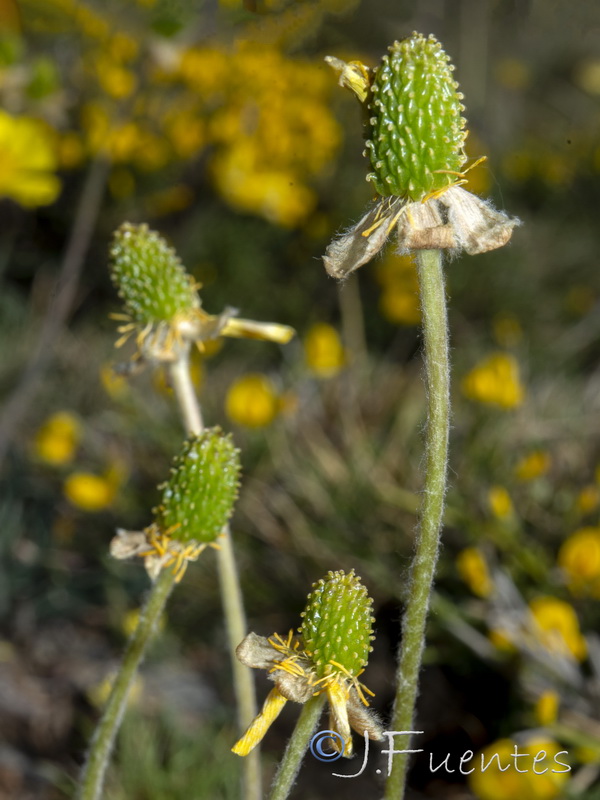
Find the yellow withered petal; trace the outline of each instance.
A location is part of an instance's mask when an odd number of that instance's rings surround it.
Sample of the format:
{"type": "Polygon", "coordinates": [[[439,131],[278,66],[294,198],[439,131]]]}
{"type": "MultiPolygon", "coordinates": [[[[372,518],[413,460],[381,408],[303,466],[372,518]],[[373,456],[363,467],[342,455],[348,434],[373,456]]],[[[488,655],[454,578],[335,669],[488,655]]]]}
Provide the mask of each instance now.
{"type": "Polygon", "coordinates": [[[327,697],[330,708],[330,728],[340,734],[344,742],[343,756],[350,757],[353,753],[353,745],[347,705],[348,701],[349,693],[348,687],[341,681],[334,680],[327,687],[327,697]]]}
{"type": "Polygon", "coordinates": [[[294,329],[285,325],[274,323],[265,323],[232,317],[228,320],[221,331],[221,335],[236,338],[245,338],[275,342],[281,344],[285,344],[289,342],[295,334],[294,329]]]}
{"type": "Polygon", "coordinates": [[[288,701],[275,686],[270,692],[266,699],[261,711],[255,718],[245,733],[232,748],[232,752],[240,756],[246,756],[258,745],[265,735],[268,729],[278,716],[286,703],[288,701]]]}

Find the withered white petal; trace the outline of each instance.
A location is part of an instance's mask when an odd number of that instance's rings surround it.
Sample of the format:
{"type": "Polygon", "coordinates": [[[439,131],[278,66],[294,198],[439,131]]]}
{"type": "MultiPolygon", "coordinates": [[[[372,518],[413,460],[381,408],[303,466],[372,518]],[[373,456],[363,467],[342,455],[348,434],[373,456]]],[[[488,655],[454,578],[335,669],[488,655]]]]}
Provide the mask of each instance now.
{"type": "Polygon", "coordinates": [[[260,669],[267,669],[271,667],[274,661],[281,658],[281,653],[271,646],[267,638],[263,637],[251,632],[242,641],[236,649],[236,656],[241,663],[251,668],[260,669]]]}
{"type": "Polygon", "coordinates": [[[110,555],[118,560],[122,560],[134,557],[147,550],[149,546],[146,533],[142,531],[130,531],[119,528],[115,537],[111,540],[109,548],[110,555]]]}
{"type": "Polygon", "coordinates": [[[351,687],[347,705],[348,717],[352,729],[363,736],[366,731],[370,740],[381,741],[384,737],[384,728],[379,722],[372,710],[365,707],[358,695],[355,688],[351,687]]]}
{"type": "Polygon", "coordinates": [[[453,186],[439,197],[438,202],[444,205],[448,210],[448,220],[455,233],[458,246],[464,249],[470,255],[487,252],[505,245],[511,238],[513,228],[522,223],[516,218],[511,218],[503,212],[495,210],[490,203],[458,186],[453,186]]]}
{"type": "Polygon", "coordinates": [[[323,258],[326,270],[331,276],[341,280],[369,261],[382,249],[391,232],[390,227],[393,223],[394,219],[404,204],[402,198],[396,198],[391,201],[387,199],[380,202],[368,211],[353,228],[333,240],[328,247],[323,258]]]}
{"type": "Polygon", "coordinates": [[[445,223],[437,202],[432,199],[426,202],[413,202],[405,206],[397,222],[397,232],[399,249],[402,254],[415,249],[442,249],[453,248],[457,246],[457,241],[452,227],[445,223]]]}

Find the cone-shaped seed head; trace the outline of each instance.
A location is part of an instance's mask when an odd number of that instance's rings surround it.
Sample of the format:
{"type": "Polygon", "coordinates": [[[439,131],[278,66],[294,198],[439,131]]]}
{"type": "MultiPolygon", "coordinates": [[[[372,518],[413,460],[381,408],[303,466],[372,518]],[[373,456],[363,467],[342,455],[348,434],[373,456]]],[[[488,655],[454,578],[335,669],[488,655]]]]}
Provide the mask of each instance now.
{"type": "Polygon", "coordinates": [[[234,447],[231,437],[223,435],[219,428],[212,428],[185,441],[180,454],[176,457],[169,480],[160,487],[163,491],[161,505],[155,510],[156,520],[162,532],[169,532],[173,540],[184,542],[191,540],[202,543],[212,542],[221,532],[232,513],[238,489],[240,467],[238,450],[234,447]]]}
{"type": "Polygon", "coordinates": [[[394,195],[418,201],[428,194],[456,182],[458,177],[447,172],[459,172],[466,159],[463,148],[466,135],[461,94],[452,76],[453,67],[438,41],[431,34],[428,38],[414,32],[409,38],[393,44],[375,72],[369,98],[369,136],[367,147],[373,171],[368,177],[381,196],[394,195]]]}
{"type": "Polygon", "coordinates": [[[158,233],[150,230],[147,225],[133,225],[126,222],[116,231],[110,252],[111,276],[128,313],[134,322],[144,325],[172,321],[176,315],[198,308],[200,304],[193,280],[185,270],[175,252],[158,233]]]}
{"type": "Polygon", "coordinates": [[[313,589],[308,598],[300,631],[305,648],[311,655],[319,678],[341,669],[330,665],[331,661],[338,662],[352,677],[356,676],[367,663],[373,637],[372,626],[372,601],[360,579],[354,572],[330,571],[327,576],[313,585],[313,589]]]}

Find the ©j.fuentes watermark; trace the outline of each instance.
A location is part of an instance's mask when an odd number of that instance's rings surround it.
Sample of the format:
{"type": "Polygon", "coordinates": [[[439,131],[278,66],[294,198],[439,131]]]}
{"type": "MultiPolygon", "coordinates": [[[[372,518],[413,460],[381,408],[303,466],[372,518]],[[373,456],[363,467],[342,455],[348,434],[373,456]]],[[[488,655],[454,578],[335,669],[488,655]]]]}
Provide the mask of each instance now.
{"type": "MultiPolygon", "coordinates": [[[[534,754],[527,752],[520,752],[516,743],[513,753],[508,757],[513,760],[503,764],[499,753],[487,754],[483,753],[478,757],[469,749],[460,755],[447,754],[442,758],[429,751],[429,769],[432,774],[442,770],[449,774],[458,772],[466,776],[474,772],[478,768],[483,773],[495,764],[500,771],[504,772],[514,767],[515,771],[522,773],[531,772],[536,775],[543,775],[549,771],[559,774],[570,772],[572,767],[558,757],[569,754],[565,749],[552,755],[552,762],[557,768],[547,766],[551,756],[544,749],[540,749],[534,754]],[[518,760],[533,757],[533,763],[518,760]],[[471,762],[476,766],[468,766],[471,762]]],[[[334,730],[321,730],[313,736],[310,743],[310,751],[316,759],[325,762],[332,762],[338,760],[344,754],[340,735],[334,730]],[[327,745],[333,749],[326,750],[327,745]]],[[[394,755],[423,753],[425,749],[394,749],[394,739],[398,736],[420,735],[424,731],[382,731],[383,737],[387,738],[388,748],[380,750],[382,754],[387,755],[387,776],[391,773],[394,755]]],[[[366,769],[369,757],[369,737],[366,732],[364,736],[365,746],[364,756],[359,770],[351,774],[332,773],[333,777],[352,778],[360,776],[366,769]]],[[[381,770],[375,770],[379,775],[381,770]]]]}

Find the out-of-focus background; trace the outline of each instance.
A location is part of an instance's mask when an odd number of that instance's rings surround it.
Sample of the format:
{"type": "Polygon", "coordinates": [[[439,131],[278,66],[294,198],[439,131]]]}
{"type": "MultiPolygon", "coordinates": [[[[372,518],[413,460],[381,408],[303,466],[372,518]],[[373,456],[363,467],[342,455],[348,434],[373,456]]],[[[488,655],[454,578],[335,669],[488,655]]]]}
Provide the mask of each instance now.
{"type": "MultiPolygon", "coordinates": [[[[436,34],[455,63],[469,123],[468,155],[489,160],[469,174],[469,187],[522,220],[509,247],[447,263],[453,369],[453,421],[446,526],[425,656],[418,722],[421,749],[409,781],[414,797],[500,799],[600,798],[600,609],[600,234],[600,8],[595,0],[326,0],[322,2],[179,0],[0,0],[0,351],[2,492],[0,510],[0,797],[9,800],[60,800],[71,797],[80,763],[148,582],[140,564],[112,562],[107,548],[117,526],[136,530],[147,524],[182,433],[166,379],[147,371],[129,378],[113,366],[128,359],[127,346],[115,351],[118,299],[108,277],[107,257],[112,231],[124,221],[146,222],[167,237],[202,287],[203,306],[212,314],[234,305],[244,317],[293,324],[299,336],[285,348],[258,342],[217,341],[194,361],[194,374],[207,422],[232,430],[243,455],[244,480],[233,528],[251,630],[266,635],[296,627],[310,585],[330,569],[356,569],[374,597],[377,639],[364,681],[376,694],[372,704],[386,722],[393,694],[394,661],[422,482],[424,406],[416,275],[411,260],[388,251],[341,288],[325,275],[320,258],[333,234],[358,219],[371,198],[358,104],[323,61],[326,54],[376,65],[390,43],[415,31],[436,34]],[[516,742],[522,752],[567,750],[572,771],[565,776],[488,772],[466,778],[456,767],[463,751],[511,753],[516,742]],[[451,752],[455,771],[429,769],[429,751],[438,763],[451,752]]],[[[228,750],[236,737],[233,697],[213,552],[207,551],[178,587],[130,704],[105,796],[111,800],[237,798],[239,762],[228,750]]],[[[357,763],[325,765],[308,756],[294,798],[376,797],[381,785],[374,754],[361,778],[343,781],[330,772],[353,772],[357,763]]],[[[264,741],[265,777],[270,777],[298,712],[291,702],[264,741]]],[[[269,690],[264,675],[257,675],[260,702],[269,690]]]]}

